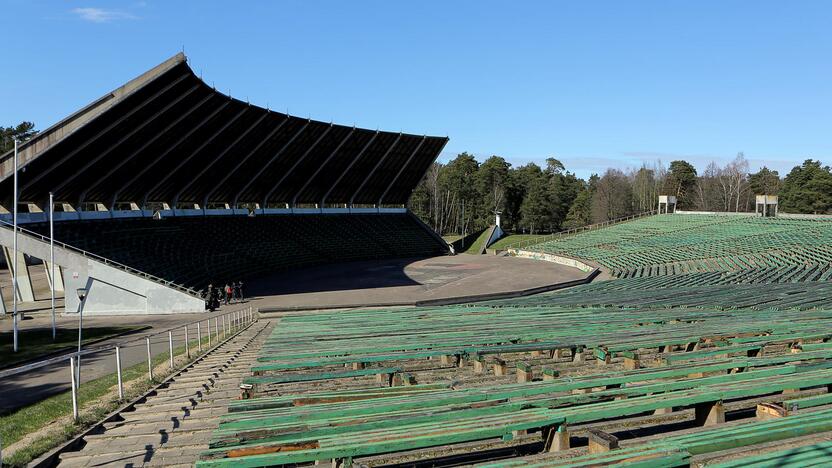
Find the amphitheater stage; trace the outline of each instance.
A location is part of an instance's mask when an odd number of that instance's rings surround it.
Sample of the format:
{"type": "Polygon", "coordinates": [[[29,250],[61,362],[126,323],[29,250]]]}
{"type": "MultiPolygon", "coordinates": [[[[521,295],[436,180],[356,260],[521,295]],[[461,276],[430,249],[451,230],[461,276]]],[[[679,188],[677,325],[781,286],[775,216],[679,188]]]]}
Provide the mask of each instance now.
{"type": "Polygon", "coordinates": [[[463,301],[466,297],[497,293],[508,294],[539,288],[555,288],[563,284],[587,279],[588,274],[575,268],[542,261],[505,256],[473,255],[462,255],[414,259],[376,260],[319,266],[274,275],[248,282],[245,293],[255,298],[254,305],[264,310],[285,310],[405,305],[412,305],[425,301],[463,301]]]}

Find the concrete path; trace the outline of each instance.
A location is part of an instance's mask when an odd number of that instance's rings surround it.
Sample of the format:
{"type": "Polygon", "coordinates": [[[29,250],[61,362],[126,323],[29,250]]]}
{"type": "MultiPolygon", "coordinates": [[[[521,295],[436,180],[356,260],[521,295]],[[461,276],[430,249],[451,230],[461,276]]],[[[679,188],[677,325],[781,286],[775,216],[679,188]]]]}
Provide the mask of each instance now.
{"type": "Polygon", "coordinates": [[[239,382],[250,373],[250,367],[255,360],[260,347],[271,331],[274,322],[262,321],[256,323],[193,365],[129,412],[122,413],[123,420],[105,424],[103,431],[84,437],[81,450],[61,454],[59,467],[113,466],[192,466],[201,452],[207,449],[212,432],[218,425],[220,415],[227,413],[227,402],[240,396],[239,382]]]}
{"type": "MultiPolygon", "coordinates": [[[[206,337],[206,320],[211,319],[212,335],[214,331],[214,318],[231,311],[248,308],[249,303],[225,305],[222,310],[211,313],[138,316],[84,317],[84,329],[99,326],[151,326],[151,329],[105,340],[91,345],[92,348],[110,346],[118,343],[124,345],[121,352],[123,369],[146,361],[146,336],[162,333],[151,339],[151,353],[155,356],[168,350],[167,330],[174,329],[174,347],[184,344],[184,325],[201,320],[202,335],[206,337]]],[[[69,365],[67,359],[38,369],[0,380],[0,413],[4,413],[36,402],[54,394],[69,390],[69,365]]],[[[83,356],[81,360],[81,383],[116,372],[114,351],[110,350],[83,356]]],[[[28,319],[20,322],[21,329],[46,328],[51,327],[51,318],[48,312],[30,314],[28,319]]],[[[62,328],[77,329],[77,317],[69,316],[59,316],[58,326],[62,328]]],[[[9,319],[0,320],[0,329],[7,332],[11,327],[13,322],[9,319]]],[[[197,337],[195,326],[190,326],[188,339],[193,340],[197,337]]]]}

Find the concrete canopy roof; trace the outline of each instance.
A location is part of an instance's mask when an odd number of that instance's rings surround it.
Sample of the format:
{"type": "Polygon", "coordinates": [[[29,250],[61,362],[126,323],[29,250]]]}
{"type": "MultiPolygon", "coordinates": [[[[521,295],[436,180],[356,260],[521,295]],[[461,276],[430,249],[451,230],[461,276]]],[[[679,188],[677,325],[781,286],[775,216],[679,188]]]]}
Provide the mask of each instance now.
{"type": "MultiPolygon", "coordinates": [[[[275,112],[229,97],[208,86],[189,68],[185,56],[180,53],[37,135],[19,147],[19,202],[47,206],[50,191],[57,200],[81,208],[86,203],[101,203],[111,209],[125,203],[145,204],[152,202],[185,205],[196,203],[202,207],[217,204],[259,203],[261,207],[282,206],[365,204],[403,205],[449,139],[363,129],[312,120],[275,112]]],[[[11,152],[0,156],[0,193],[3,206],[11,207],[13,156],[11,152]]]]}

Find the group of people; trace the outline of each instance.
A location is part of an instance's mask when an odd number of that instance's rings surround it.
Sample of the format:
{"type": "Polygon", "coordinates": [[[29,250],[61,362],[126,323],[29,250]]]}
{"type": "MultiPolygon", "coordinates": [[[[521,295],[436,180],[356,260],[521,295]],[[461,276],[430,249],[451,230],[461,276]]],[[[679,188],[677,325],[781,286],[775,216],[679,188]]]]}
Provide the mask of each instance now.
{"type": "Polygon", "coordinates": [[[206,302],[206,308],[212,312],[222,304],[227,305],[231,303],[244,302],[243,281],[235,281],[237,282],[227,283],[222,287],[216,286],[209,284],[206,290],[202,290],[202,296],[206,302]]]}

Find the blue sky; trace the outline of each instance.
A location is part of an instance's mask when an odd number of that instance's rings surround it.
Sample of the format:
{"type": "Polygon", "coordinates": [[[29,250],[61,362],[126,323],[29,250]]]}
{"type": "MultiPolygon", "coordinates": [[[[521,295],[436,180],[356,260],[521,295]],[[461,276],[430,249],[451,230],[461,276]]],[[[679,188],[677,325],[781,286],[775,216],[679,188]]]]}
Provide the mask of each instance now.
{"type": "Polygon", "coordinates": [[[443,160],[465,150],[483,158],[497,153],[516,165],[556,156],[581,177],[611,167],[630,168],[644,161],[687,159],[702,169],[711,159],[723,163],[742,150],[754,169],[763,163],[784,172],[809,157],[832,163],[832,1],[625,1],[525,2],[451,1],[297,1],[225,2],[0,0],[0,23],[7,55],[0,78],[0,125],[33,119],[42,129],[184,48],[193,68],[221,90],[291,114],[374,128],[450,136],[443,160]]]}

